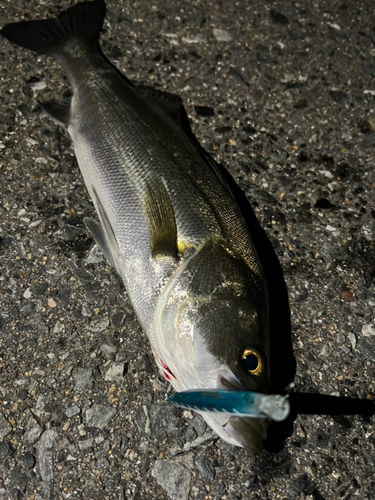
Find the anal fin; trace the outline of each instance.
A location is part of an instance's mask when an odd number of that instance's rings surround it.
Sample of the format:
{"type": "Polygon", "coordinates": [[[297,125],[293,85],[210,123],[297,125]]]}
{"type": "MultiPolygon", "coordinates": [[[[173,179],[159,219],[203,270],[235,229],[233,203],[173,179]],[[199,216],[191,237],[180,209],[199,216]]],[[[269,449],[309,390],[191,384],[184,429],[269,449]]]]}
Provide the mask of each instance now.
{"type": "Polygon", "coordinates": [[[71,103],[72,99],[72,95],[68,95],[63,97],[62,101],[58,101],[53,99],[49,101],[40,104],[46,114],[50,116],[57,123],[65,128],[67,128],[69,124],[70,118],[71,103]]]}
{"type": "Polygon", "coordinates": [[[178,253],[177,240],[177,230],[173,207],[169,194],[162,180],[158,177],[153,177],[147,181],[146,185],[145,204],[145,209],[150,241],[150,248],[152,256],[165,255],[176,257],[178,253]]]}

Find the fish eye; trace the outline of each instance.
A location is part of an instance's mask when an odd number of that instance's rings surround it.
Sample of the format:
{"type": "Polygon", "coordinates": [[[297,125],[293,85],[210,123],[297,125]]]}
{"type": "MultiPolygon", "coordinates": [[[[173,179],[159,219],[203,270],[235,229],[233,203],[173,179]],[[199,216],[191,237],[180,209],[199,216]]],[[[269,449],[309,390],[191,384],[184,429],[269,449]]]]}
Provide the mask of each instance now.
{"type": "Polygon", "coordinates": [[[248,348],[243,351],[242,357],[242,364],[243,368],[253,375],[260,375],[263,370],[263,364],[262,359],[258,352],[253,349],[248,349],[248,348]]]}

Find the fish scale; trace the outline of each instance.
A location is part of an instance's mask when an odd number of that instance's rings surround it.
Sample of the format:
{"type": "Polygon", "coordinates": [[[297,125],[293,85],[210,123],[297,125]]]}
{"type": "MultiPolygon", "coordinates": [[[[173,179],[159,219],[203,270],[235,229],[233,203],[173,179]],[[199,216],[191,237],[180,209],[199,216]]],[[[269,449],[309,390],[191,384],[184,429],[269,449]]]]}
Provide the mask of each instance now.
{"type": "MultiPolygon", "coordinates": [[[[266,393],[270,387],[268,301],[262,270],[247,227],[225,179],[225,174],[193,136],[182,102],[178,97],[153,89],[135,86],[114,67],[98,49],[99,34],[105,14],[105,6],[102,0],[77,4],[53,19],[8,24],[0,34],[22,47],[52,56],[60,62],[68,76],[73,92],[73,97],[42,104],[46,113],[70,133],[80,169],[100,220],[85,219],[86,224],[105,256],[121,275],[139,321],[148,336],[159,368],[176,390],[225,388],[266,393]]],[[[224,415],[212,411],[201,413],[209,425],[226,441],[259,454],[266,432],[267,420],[224,415]]]]}

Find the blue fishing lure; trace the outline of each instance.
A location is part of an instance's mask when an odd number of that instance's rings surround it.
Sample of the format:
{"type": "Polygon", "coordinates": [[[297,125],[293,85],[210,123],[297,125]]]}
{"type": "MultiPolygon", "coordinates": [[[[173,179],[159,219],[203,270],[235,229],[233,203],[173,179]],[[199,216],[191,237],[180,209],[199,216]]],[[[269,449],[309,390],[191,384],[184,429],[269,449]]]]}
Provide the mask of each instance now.
{"type": "Polygon", "coordinates": [[[169,401],[173,404],[180,407],[199,411],[218,412],[240,416],[256,418],[268,418],[275,421],[283,421],[288,417],[290,410],[290,404],[287,396],[275,395],[269,395],[253,392],[222,389],[216,390],[208,390],[193,390],[176,393],[169,397],[169,401]]]}

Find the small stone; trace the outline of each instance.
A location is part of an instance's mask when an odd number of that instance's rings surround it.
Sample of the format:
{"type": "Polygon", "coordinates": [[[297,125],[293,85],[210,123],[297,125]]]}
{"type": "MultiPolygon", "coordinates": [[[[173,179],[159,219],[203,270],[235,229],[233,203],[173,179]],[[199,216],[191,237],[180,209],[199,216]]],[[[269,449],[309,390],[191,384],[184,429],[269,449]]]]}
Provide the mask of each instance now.
{"type": "Polygon", "coordinates": [[[78,442],[79,449],[82,451],[84,451],[92,448],[93,442],[94,442],[94,438],[88,438],[90,439],[83,440],[78,442]]]}
{"type": "Polygon", "coordinates": [[[35,458],[33,454],[29,451],[27,452],[26,452],[22,458],[23,465],[26,470],[28,470],[32,469],[35,465],[35,458]]]}
{"type": "Polygon", "coordinates": [[[176,427],[175,424],[176,419],[173,413],[173,411],[169,406],[159,405],[145,405],[147,412],[149,420],[150,432],[150,438],[152,439],[166,434],[170,434],[174,432],[176,427]]]}
{"type": "Polygon", "coordinates": [[[87,330],[92,331],[90,332],[98,333],[104,331],[109,326],[110,322],[108,318],[96,318],[98,319],[93,319],[90,324],[90,325],[87,326],[87,330]]]}
{"type": "Polygon", "coordinates": [[[136,342],[129,342],[126,348],[125,348],[118,353],[116,357],[116,362],[123,362],[127,363],[131,361],[138,355],[139,351],[138,347],[136,342]]]}
{"type": "Polygon", "coordinates": [[[348,337],[350,341],[352,349],[355,349],[357,344],[357,339],[354,333],[353,332],[349,332],[348,335],[348,337]]]}
{"type": "Polygon", "coordinates": [[[105,488],[109,493],[114,494],[116,489],[119,485],[121,480],[121,473],[117,473],[110,476],[105,483],[105,488]]]}
{"type": "Polygon", "coordinates": [[[67,364],[66,366],[65,364],[61,370],[61,372],[65,375],[70,375],[73,369],[74,365],[72,364],[67,364]]]}
{"type": "Polygon", "coordinates": [[[114,407],[108,407],[99,404],[95,404],[90,408],[86,410],[86,421],[87,425],[101,429],[103,429],[113,418],[116,415],[117,411],[114,407]]]}
{"type": "Polygon", "coordinates": [[[18,393],[18,399],[21,399],[19,400],[24,401],[28,396],[28,391],[25,389],[21,389],[18,393]]]}
{"type": "Polygon", "coordinates": [[[49,286],[47,282],[43,282],[36,287],[34,291],[35,295],[39,296],[40,295],[44,294],[44,292],[48,289],[48,285],[49,286]]]}
{"type": "Polygon", "coordinates": [[[204,433],[207,427],[206,423],[203,418],[202,416],[197,414],[194,418],[192,422],[192,425],[198,436],[202,436],[204,433]]]}
{"type": "Polygon", "coordinates": [[[165,384],[157,378],[153,380],[153,388],[157,391],[161,391],[165,390],[165,384]]]}
{"type": "MultiPolygon", "coordinates": [[[[218,440],[218,436],[214,433],[205,433],[203,436],[197,437],[194,441],[185,443],[183,447],[183,452],[188,452],[204,444],[216,441],[218,440]]],[[[233,449],[237,450],[237,449],[233,444],[233,449]]],[[[223,442],[225,444],[229,444],[224,442],[223,442]]]]}
{"type": "Polygon", "coordinates": [[[0,446],[0,454],[11,457],[15,452],[15,450],[10,442],[2,442],[2,443],[0,446]]]}
{"type": "Polygon", "coordinates": [[[0,413],[0,441],[2,441],[6,436],[12,432],[12,427],[11,425],[1,412],[0,413]]]}
{"type": "Polygon", "coordinates": [[[32,302],[26,302],[20,309],[20,313],[21,315],[25,315],[30,313],[34,310],[35,306],[36,305],[32,302]]]}
{"type": "Polygon", "coordinates": [[[39,470],[42,481],[44,491],[47,498],[51,498],[53,489],[53,449],[55,441],[58,437],[58,433],[52,429],[48,429],[42,435],[39,443],[38,452],[38,456],[39,470]]]}
{"type": "Polygon", "coordinates": [[[104,470],[108,468],[109,464],[109,462],[107,458],[106,457],[102,457],[98,459],[96,463],[96,468],[99,470],[104,470]]]}
{"type": "Polygon", "coordinates": [[[85,429],[85,425],[83,423],[78,426],[79,433],[81,436],[85,436],[87,434],[85,429]]]}
{"type": "Polygon", "coordinates": [[[56,296],[60,301],[65,302],[68,300],[71,294],[71,287],[68,285],[65,284],[60,286],[57,292],[57,294],[56,296]]]}
{"type": "Polygon", "coordinates": [[[140,445],[139,446],[140,449],[144,451],[148,450],[149,446],[149,442],[147,441],[141,441],[140,445]]]}
{"type": "Polygon", "coordinates": [[[375,331],[374,327],[370,324],[366,325],[363,325],[362,328],[362,335],[366,337],[368,337],[375,336],[375,331]]]}
{"type": "Polygon", "coordinates": [[[177,462],[164,460],[156,460],[152,474],[158,483],[167,493],[171,500],[188,500],[190,487],[191,474],[187,468],[177,462]]]}
{"type": "Polygon", "coordinates": [[[226,42],[228,42],[232,40],[232,36],[231,35],[228,31],[216,28],[214,28],[213,33],[217,41],[226,42]]]}
{"type": "Polygon", "coordinates": [[[88,264],[97,264],[105,260],[105,259],[100,249],[97,245],[94,245],[92,249],[90,251],[88,256],[85,261],[88,264]]]}
{"type": "Polygon", "coordinates": [[[342,299],[343,299],[348,302],[352,302],[354,301],[354,297],[352,292],[348,291],[343,291],[341,295],[342,299]]]}
{"type": "Polygon", "coordinates": [[[55,308],[57,305],[56,301],[53,298],[49,297],[47,301],[48,306],[52,308],[55,308]]]}
{"type": "Polygon", "coordinates": [[[48,400],[45,396],[41,395],[40,395],[37,400],[35,410],[35,414],[40,418],[47,417],[50,415],[49,411],[46,411],[46,407],[48,407],[48,400]]]}
{"type": "Polygon", "coordinates": [[[341,91],[329,91],[329,95],[333,101],[340,104],[341,103],[347,98],[347,94],[341,91]]]}
{"type": "Polygon", "coordinates": [[[10,311],[10,316],[14,318],[18,318],[19,316],[19,309],[17,307],[13,307],[10,311]]]}
{"type": "Polygon", "coordinates": [[[212,464],[209,460],[203,457],[197,457],[195,460],[195,465],[196,467],[203,479],[212,480],[214,479],[215,475],[215,469],[212,464]]]}
{"type": "Polygon", "coordinates": [[[124,363],[111,363],[110,367],[106,373],[104,379],[106,381],[113,381],[122,382],[124,379],[124,375],[125,367],[124,363]]]}
{"type": "Polygon", "coordinates": [[[193,427],[188,427],[188,428],[185,434],[185,438],[187,442],[191,442],[195,440],[197,438],[197,434],[193,427]]]}
{"type": "Polygon", "coordinates": [[[225,485],[223,481],[218,481],[220,482],[214,482],[216,483],[212,485],[212,493],[215,497],[220,498],[223,496],[226,490],[225,485]]]}
{"type": "Polygon", "coordinates": [[[305,288],[303,288],[301,294],[296,298],[296,302],[301,302],[305,301],[308,297],[308,290],[305,288]]]}
{"type": "Polygon", "coordinates": [[[20,467],[17,467],[11,471],[10,478],[13,485],[23,490],[26,488],[28,482],[28,478],[26,474],[25,474],[21,471],[20,467]]]}
{"type": "Polygon", "coordinates": [[[307,475],[308,474],[303,474],[297,478],[292,484],[295,489],[299,492],[304,494],[307,495],[312,493],[314,489],[307,475]]]}
{"type": "Polygon", "coordinates": [[[86,389],[91,389],[93,384],[93,376],[92,369],[90,368],[78,368],[75,377],[76,382],[75,385],[75,390],[78,391],[82,391],[86,389]]]}
{"type": "Polygon", "coordinates": [[[122,434],[120,444],[120,449],[122,452],[126,451],[127,448],[130,440],[128,436],[122,434]]]}
{"type": "Polygon", "coordinates": [[[74,417],[72,416],[78,415],[81,411],[81,409],[76,405],[70,407],[65,411],[65,415],[69,418],[74,417]]]}
{"type": "Polygon", "coordinates": [[[108,344],[104,344],[100,346],[100,350],[106,357],[110,357],[111,355],[116,353],[117,349],[115,346],[107,345],[108,344]]]}
{"type": "Polygon", "coordinates": [[[330,346],[326,345],[324,345],[320,353],[320,356],[324,357],[328,357],[330,354],[332,350],[331,350],[330,346]]]}
{"type": "Polygon", "coordinates": [[[197,34],[189,37],[182,37],[182,41],[188,44],[197,44],[195,43],[207,44],[207,38],[205,35],[201,34],[197,34]]]}
{"type": "Polygon", "coordinates": [[[34,228],[38,226],[42,223],[42,219],[38,219],[33,221],[29,224],[29,228],[34,228]]]}
{"type": "Polygon", "coordinates": [[[30,289],[31,288],[27,288],[23,295],[23,296],[25,299],[29,299],[31,297],[32,293],[30,289]]]}
{"type": "Polygon", "coordinates": [[[29,412],[27,421],[26,426],[26,431],[23,438],[24,442],[28,443],[29,444],[34,444],[38,439],[42,433],[43,429],[32,415],[31,412],[29,412]]]}
{"type": "Polygon", "coordinates": [[[367,358],[374,363],[375,363],[375,347],[374,342],[370,342],[370,341],[364,338],[362,338],[358,343],[357,349],[367,358]]]}
{"type": "Polygon", "coordinates": [[[49,328],[44,321],[40,315],[37,315],[30,319],[30,323],[32,327],[36,330],[37,330],[48,333],[49,332],[49,328]]]}

